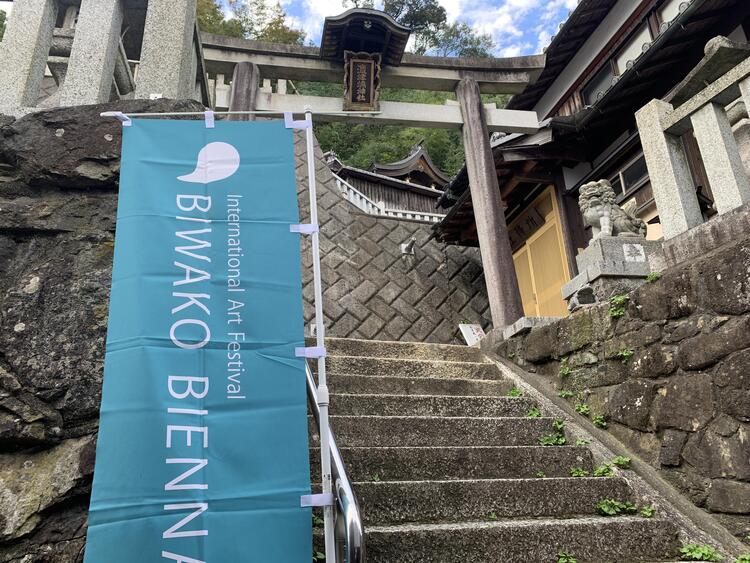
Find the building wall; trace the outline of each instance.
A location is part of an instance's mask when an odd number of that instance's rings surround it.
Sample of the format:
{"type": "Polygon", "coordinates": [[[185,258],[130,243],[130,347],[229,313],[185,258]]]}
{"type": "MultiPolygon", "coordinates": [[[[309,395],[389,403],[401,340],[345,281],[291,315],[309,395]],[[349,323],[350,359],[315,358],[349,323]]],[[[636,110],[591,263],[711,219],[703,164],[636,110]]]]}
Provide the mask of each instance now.
{"type": "Polygon", "coordinates": [[[440,211],[436,207],[438,197],[425,195],[418,192],[406,189],[399,189],[390,186],[356,177],[350,177],[346,180],[358,190],[376,203],[383,203],[386,209],[392,209],[412,211],[418,211],[428,213],[436,213],[440,211]]]}
{"type": "Polygon", "coordinates": [[[567,318],[500,344],[497,352],[526,369],[544,375],[555,388],[574,392],[571,403],[588,403],[592,416],[604,416],[610,432],[652,466],[695,504],[711,512],[734,533],[744,538],[750,530],[750,238],[746,230],[743,237],[695,260],[666,270],[660,279],[631,293],[624,317],[614,318],[607,303],[582,309],[567,318]]]}

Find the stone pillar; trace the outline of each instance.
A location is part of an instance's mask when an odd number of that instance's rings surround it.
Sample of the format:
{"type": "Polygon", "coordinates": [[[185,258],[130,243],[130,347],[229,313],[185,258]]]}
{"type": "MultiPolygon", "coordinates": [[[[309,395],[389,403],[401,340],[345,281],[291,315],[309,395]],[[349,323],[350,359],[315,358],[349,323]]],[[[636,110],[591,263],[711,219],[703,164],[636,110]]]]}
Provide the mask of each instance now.
{"type": "Polygon", "coordinates": [[[57,0],[16,0],[3,41],[0,45],[0,107],[35,106],[39,96],[57,15],[57,0]]]}
{"type": "Polygon", "coordinates": [[[717,211],[721,214],[732,210],[741,205],[750,201],[750,184],[745,174],[741,157],[728,117],[723,107],[715,103],[708,103],[691,116],[691,121],[714,198],[717,211]]]}
{"type": "Polygon", "coordinates": [[[176,99],[192,99],[194,88],[191,78],[195,75],[192,68],[194,47],[193,42],[196,18],[196,0],[150,0],[147,7],[142,50],[135,97],[147,99],[153,96],[176,99]]]}
{"type": "Polygon", "coordinates": [[[123,20],[123,9],[121,0],[82,0],[65,80],[61,90],[60,105],[65,106],[102,103],[110,100],[116,59],[119,55],[120,34],[123,20]]]}
{"type": "Polygon", "coordinates": [[[461,107],[463,123],[462,130],[466,163],[486,285],[494,328],[502,328],[512,324],[523,315],[523,308],[514,266],[503,206],[500,194],[492,151],[490,146],[488,128],[477,82],[470,78],[463,78],[455,90],[461,107]]]}
{"type": "MultiPolygon", "coordinates": [[[[235,67],[232,82],[229,106],[229,111],[252,111],[256,109],[256,102],[258,90],[259,72],[257,65],[247,62],[240,62],[235,67]]],[[[256,117],[252,115],[230,115],[228,120],[239,121],[252,121],[256,117]]]]}
{"type": "Polygon", "coordinates": [[[702,223],[703,219],[698,202],[696,191],[681,138],[664,132],[663,124],[667,113],[673,109],[671,105],[660,100],[654,100],[635,113],[642,146],[665,239],[669,239],[702,223]]]}

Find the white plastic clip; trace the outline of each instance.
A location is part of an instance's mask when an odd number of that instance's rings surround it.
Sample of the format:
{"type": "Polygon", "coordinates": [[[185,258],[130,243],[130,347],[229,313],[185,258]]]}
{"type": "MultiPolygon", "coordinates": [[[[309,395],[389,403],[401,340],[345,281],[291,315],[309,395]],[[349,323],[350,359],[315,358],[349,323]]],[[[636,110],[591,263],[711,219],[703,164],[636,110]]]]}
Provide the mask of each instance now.
{"type": "Polygon", "coordinates": [[[319,232],[319,226],[315,224],[291,224],[290,227],[290,232],[300,233],[303,234],[310,235],[314,233],[319,232]]]}
{"type": "Polygon", "coordinates": [[[299,347],[295,348],[295,356],[300,357],[314,359],[322,358],[326,357],[326,348],[321,346],[322,347],[299,347]]]}
{"type": "Polygon", "coordinates": [[[291,128],[298,129],[306,129],[312,126],[311,119],[310,120],[306,114],[305,120],[294,120],[292,112],[284,112],[284,122],[287,129],[291,128]]]}
{"type": "Polygon", "coordinates": [[[121,122],[123,127],[128,127],[132,125],[132,120],[128,116],[121,112],[117,111],[110,112],[104,112],[99,115],[105,117],[112,117],[117,119],[121,122]]]}
{"type": "Polygon", "coordinates": [[[321,493],[319,494],[302,495],[300,498],[300,507],[317,507],[334,506],[334,495],[331,493],[321,493]]]}
{"type": "Polygon", "coordinates": [[[213,111],[209,110],[204,112],[205,120],[205,124],[206,128],[211,129],[215,128],[215,115],[213,111]]]}

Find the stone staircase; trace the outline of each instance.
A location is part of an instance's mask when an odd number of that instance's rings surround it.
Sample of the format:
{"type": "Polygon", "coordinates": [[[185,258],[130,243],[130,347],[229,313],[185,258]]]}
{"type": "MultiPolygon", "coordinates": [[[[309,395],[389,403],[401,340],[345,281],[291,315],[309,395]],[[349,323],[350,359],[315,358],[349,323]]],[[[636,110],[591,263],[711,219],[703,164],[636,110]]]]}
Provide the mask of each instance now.
{"type": "MultiPolygon", "coordinates": [[[[530,408],[539,406],[531,398],[506,396],[514,385],[476,349],[460,346],[331,339],[327,340],[332,425],[362,510],[366,531],[367,563],[458,563],[557,562],[559,553],[566,552],[582,562],[632,562],[673,560],[679,546],[677,526],[667,518],[632,516],[601,517],[595,506],[601,499],[640,502],[625,478],[617,472],[611,477],[570,477],[571,467],[594,472],[593,454],[586,446],[539,446],[539,437],[553,433],[553,417],[527,417],[530,408]]],[[[314,480],[320,479],[315,463],[320,452],[313,447],[314,480]]],[[[318,445],[315,434],[310,445],[318,445]]]]}

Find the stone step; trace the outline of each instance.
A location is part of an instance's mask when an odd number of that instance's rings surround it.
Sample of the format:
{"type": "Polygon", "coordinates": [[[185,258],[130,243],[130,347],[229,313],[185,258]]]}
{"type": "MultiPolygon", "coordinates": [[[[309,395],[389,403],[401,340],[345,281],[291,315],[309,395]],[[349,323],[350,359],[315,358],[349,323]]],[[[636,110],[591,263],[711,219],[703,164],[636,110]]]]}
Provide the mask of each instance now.
{"type": "Polygon", "coordinates": [[[330,391],[338,393],[349,394],[357,393],[368,394],[440,395],[455,395],[464,396],[471,395],[494,396],[504,396],[514,385],[507,379],[488,380],[468,379],[441,379],[426,377],[413,377],[409,376],[393,377],[330,374],[328,380],[330,391]]]}
{"type": "Polygon", "coordinates": [[[383,358],[422,360],[443,360],[465,362],[485,362],[489,361],[479,348],[459,345],[384,341],[375,341],[355,339],[326,338],[325,343],[328,356],[359,356],[383,358]]]}
{"type": "Polygon", "coordinates": [[[589,517],[572,519],[548,519],[438,524],[415,524],[384,526],[370,526],[366,529],[367,563],[555,563],[561,550],[574,556],[579,563],[628,563],[673,560],[679,546],[677,529],[673,523],[665,520],[634,517],[589,517]]]}
{"type": "MultiPolygon", "coordinates": [[[[342,456],[346,464],[350,480],[361,481],[372,479],[376,475],[383,480],[425,480],[525,478],[535,477],[540,470],[548,477],[568,477],[573,467],[592,472],[593,460],[591,452],[585,447],[565,446],[559,447],[521,446],[505,447],[501,446],[445,447],[341,447],[342,456]]],[[[319,461],[320,457],[319,448],[311,448],[311,461],[313,480],[320,481],[319,461]]]]}
{"type": "Polygon", "coordinates": [[[568,517],[579,515],[596,515],[596,503],[605,498],[627,501],[632,499],[632,493],[626,482],[620,478],[567,478],[500,479],[432,481],[356,482],[354,488],[367,525],[384,524],[474,521],[484,521],[503,518],[568,517]]]}
{"type": "MultiPolygon", "coordinates": [[[[402,417],[374,416],[330,416],[330,423],[339,447],[406,446],[474,446],[482,445],[505,446],[538,445],[538,437],[552,432],[552,418],[520,418],[442,417],[406,416],[402,417]]],[[[310,417],[310,430],[311,442],[318,442],[317,428],[310,417]]]]}
{"type": "Polygon", "coordinates": [[[495,417],[524,416],[536,403],[528,398],[466,396],[418,395],[363,394],[331,394],[330,413],[336,415],[372,415],[395,416],[442,416],[447,417],[466,416],[495,417]]]}
{"type": "Polygon", "coordinates": [[[327,371],[333,374],[365,375],[376,376],[403,376],[437,378],[482,379],[499,379],[503,376],[494,364],[481,362],[464,362],[429,360],[394,359],[388,358],[337,356],[327,357],[327,371]]]}

